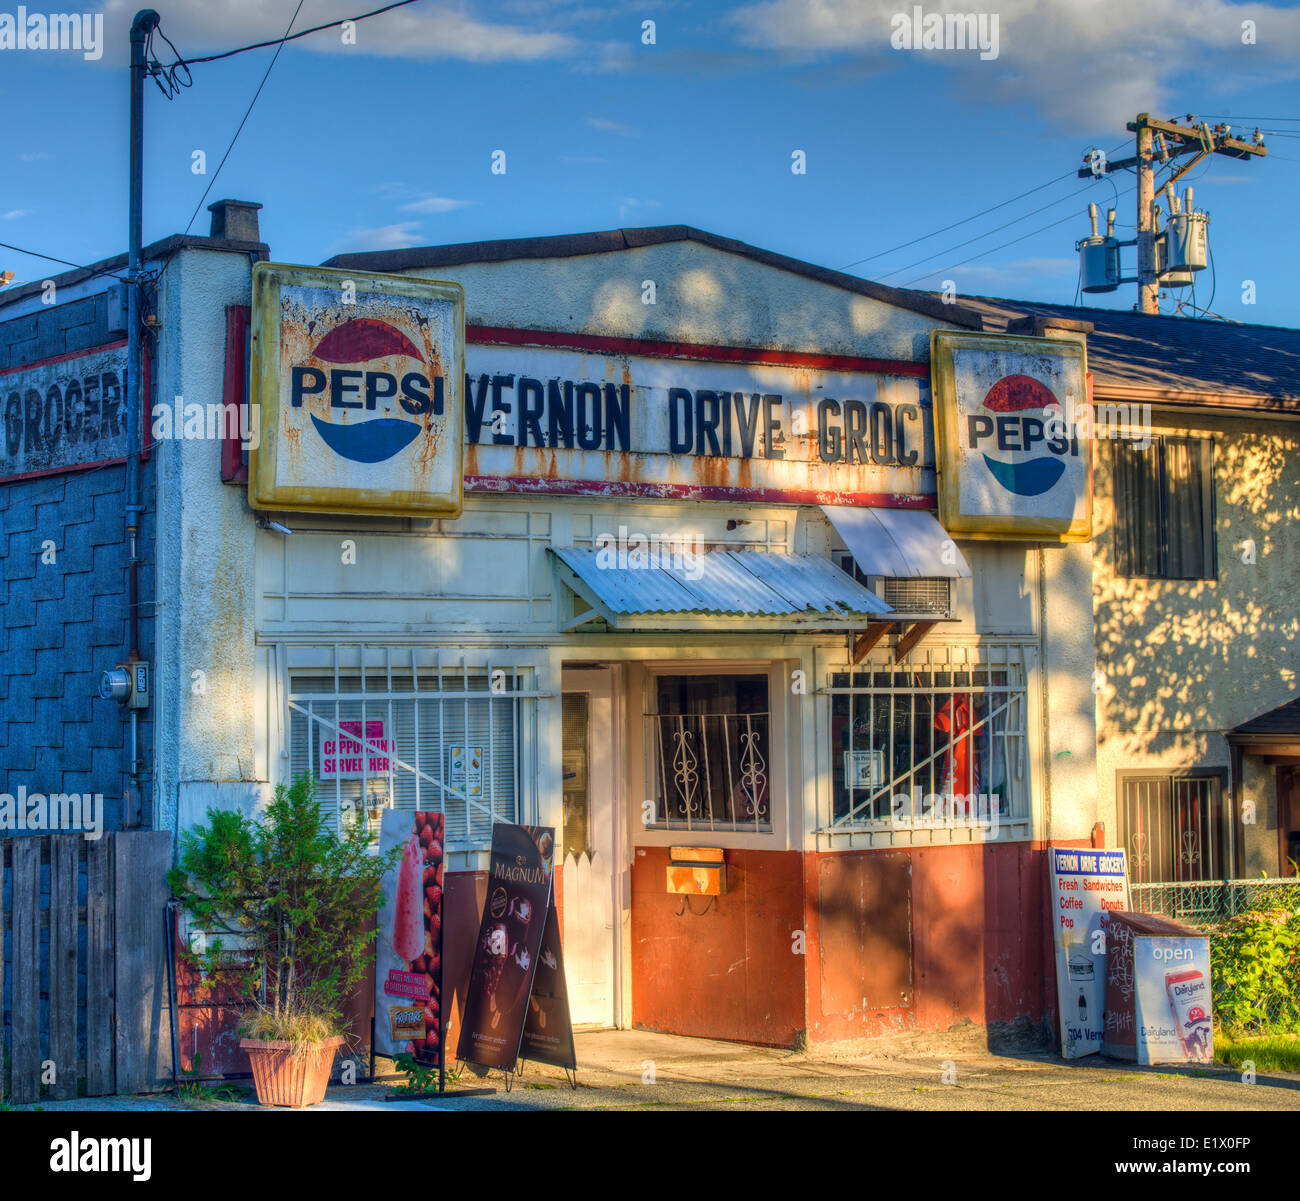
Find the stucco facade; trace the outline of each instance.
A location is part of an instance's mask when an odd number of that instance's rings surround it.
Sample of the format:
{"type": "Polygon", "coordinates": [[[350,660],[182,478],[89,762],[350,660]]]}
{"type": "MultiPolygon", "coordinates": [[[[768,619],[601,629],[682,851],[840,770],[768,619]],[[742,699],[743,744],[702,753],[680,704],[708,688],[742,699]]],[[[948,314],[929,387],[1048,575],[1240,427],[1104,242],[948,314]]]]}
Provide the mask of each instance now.
{"type": "Polygon", "coordinates": [[[1273,769],[1254,756],[1245,755],[1240,780],[1235,780],[1227,732],[1293,698],[1300,687],[1300,609],[1295,596],[1300,573],[1300,544],[1294,534],[1294,517],[1300,509],[1300,440],[1293,419],[1154,408],[1152,433],[1213,438],[1214,529],[1217,552],[1216,578],[1200,580],[1125,578],[1115,573],[1114,441],[1098,441],[1095,479],[1096,517],[1092,582],[1096,625],[1097,787],[1098,816],[1112,841],[1119,837],[1119,780],[1122,772],[1208,770],[1227,772],[1242,819],[1234,832],[1242,844],[1241,871],[1247,877],[1279,875],[1277,792],[1273,769]]]}

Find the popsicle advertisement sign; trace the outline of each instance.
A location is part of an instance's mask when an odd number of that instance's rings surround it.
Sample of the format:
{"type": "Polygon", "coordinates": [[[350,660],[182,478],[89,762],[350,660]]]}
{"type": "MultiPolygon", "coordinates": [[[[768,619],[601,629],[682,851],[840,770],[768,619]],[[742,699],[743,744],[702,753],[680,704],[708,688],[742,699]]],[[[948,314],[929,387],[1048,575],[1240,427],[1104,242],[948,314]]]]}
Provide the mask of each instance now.
{"type": "Polygon", "coordinates": [[[391,1057],[406,1051],[424,1062],[437,1062],[441,1056],[442,910],[444,819],[442,813],[387,810],[383,813],[380,834],[380,853],[402,846],[401,858],[383,879],[375,969],[375,1053],[391,1057]]]}
{"type": "Polygon", "coordinates": [[[1057,974],[1057,992],[1063,1058],[1073,1058],[1099,1052],[1103,1043],[1106,975],[1106,944],[1110,913],[1129,909],[1129,899],[1125,852],[1121,849],[1107,850],[1051,848],[1052,915],[1057,974]]]}
{"type": "Polygon", "coordinates": [[[457,1050],[458,1059],[485,1067],[513,1071],[520,1056],[574,1068],[575,1064],[558,928],[553,911],[553,894],[555,841],[553,828],[498,823],[494,825],[487,893],[473,958],[457,1050]]]}

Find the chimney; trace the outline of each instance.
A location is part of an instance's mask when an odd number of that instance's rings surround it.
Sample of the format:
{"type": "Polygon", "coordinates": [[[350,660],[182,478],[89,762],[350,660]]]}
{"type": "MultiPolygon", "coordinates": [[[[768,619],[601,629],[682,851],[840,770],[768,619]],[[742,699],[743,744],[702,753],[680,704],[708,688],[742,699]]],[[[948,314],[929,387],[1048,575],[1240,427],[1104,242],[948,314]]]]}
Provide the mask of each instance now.
{"type": "Polygon", "coordinates": [[[258,210],[263,206],[259,203],[228,199],[224,199],[207,206],[212,214],[210,234],[212,238],[234,241],[260,243],[258,210]]]}
{"type": "Polygon", "coordinates": [[[1068,337],[1073,334],[1091,334],[1095,325],[1090,321],[1070,319],[1055,315],[1034,314],[1010,319],[1006,326],[1006,333],[1040,337],[1068,337]]]}

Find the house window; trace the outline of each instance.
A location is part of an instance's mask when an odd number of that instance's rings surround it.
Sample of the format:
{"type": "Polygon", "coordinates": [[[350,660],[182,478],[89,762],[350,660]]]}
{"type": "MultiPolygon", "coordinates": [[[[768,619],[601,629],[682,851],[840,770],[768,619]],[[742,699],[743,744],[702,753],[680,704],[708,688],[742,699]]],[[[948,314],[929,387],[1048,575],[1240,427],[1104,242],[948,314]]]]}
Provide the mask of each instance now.
{"type": "Polygon", "coordinates": [[[375,830],[383,809],[442,811],[445,815],[447,842],[452,850],[489,848],[492,823],[519,821],[523,675],[511,669],[441,668],[390,664],[385,670],[292,670],[289,677],[288,740],[290,775],[311,771],[321,781],[317,799],[327,808],[332,829],[366,819],[375,830]]]}
{"type": "Polygon", "coordinates": [[[770,723],[767,675],[726,675],[722,676],[664,675],[655,680],[655,709],[646,716],[647,759],[654,809],[649,826],[662,829],[769,832],[772,828],[770,723]]]}
{"type": "Polygon", "coordinates": [[[1152,776],[1129,776],[1122,781],[1121,806],[1121,832],[1128,859],[1131,881],[1136,884],[1225,879],[1226,849],[1225,818],[1220,777],[1214,776],[1152,776]]]}
{"type": "Polygon", "coordinates": [[[1129,440],[1115,442],[1115,570],[1119,576],[1176,579],[1213,579],[1217,573],[1214,527],[1213,475],[1213,444],[1210,438],[1157,436],[1145,447],[1129,440]]]}
{"type": "Polygon", "coordinates": [[[1013,822],[1029,818],[1025,772],[1027,703],[1024,666],[1008,654],[1005,662],[966,665],[928,664],[904,668],[864,665],[862,669],[831,671],[829,680],[831,701],[830,750],[832,813],[822,828],[831,832],[863,828],[917,829],[939,825],[967,825],[977,821],[1013,822]]]}

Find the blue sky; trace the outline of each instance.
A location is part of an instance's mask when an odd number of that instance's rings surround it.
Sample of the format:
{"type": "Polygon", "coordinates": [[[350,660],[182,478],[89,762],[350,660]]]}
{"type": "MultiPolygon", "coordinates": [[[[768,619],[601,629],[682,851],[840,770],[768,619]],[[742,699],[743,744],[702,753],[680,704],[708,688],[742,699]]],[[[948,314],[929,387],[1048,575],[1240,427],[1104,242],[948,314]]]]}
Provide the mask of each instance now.
{"type": "MultiPolygon", "coordinates": [[[[279,261],[319,262],[336,252],[683,222],[830,267],[847,267],[868,278],[936,289],[948,278],[963,292],[1072,302],[1087,201],[1114,204],[1112,183],[1062,179],[1013,204],[890,254],[882,253],[1071,172],[1089,147],[1132,153],[1124,122],[1143,109],[1163,117],[1190,112],[1268,130],[1269,159],[1241,162],[1213,156],[1190,171],[1199,205],[1209,208],[1215,267],[1213,311],[1231,319],[1297,326],[1300,255],[1293,217],[1300,180],[1300,10],[1291,5],[1226,4],[1223,0],[1008,0],[998,4],[998,57],[959,50],[899,50],[890,45],[892,15],[913,9],[897,0],[773,0],[750,4],[511,0],[453,4],[425,1],[358,25],[355,46],[329,30],[287,45],[210,196],[262,201],[262,233],[279,261]],[[806,152],[807,174],[791,173],[793,151],[806,152]],[[495,150],[506,151],[505,175],[490,171],[495,150]],[[643,43],[644,21],[654,21],[654,44],[643,43]],[[1244,20],[1254,21],[1253,42],[1242,42],[1244,20]],[[1241,302],[1248,279],[1257,303],[1241,302]]],[[[87,263],[126,246],[126,31],[136,5],[108,4],[103,59],[90,63],[74,52],[0,50],[0,241],[87,263]]],[[[193,67],[194,85],[168,102],[151,84],[147,97],[146,241],[184,230],[272,56],[271,49],[193,67]],[[194,150],[205,152],[208,175],[192,173],[194,150]]],[[[163,30],[188,57],[282,35],[297,0],[160,2],[163,30]]],[[[367,0],[305,0],[295,29],[364,11],[367,0]]],[[[0,264],[22,280],[44,278],[59,268],[0,247],[0,264]]],[[[1120,237],[1132,236],[1133,175],[1118,174],[1120,237]]],[[[1127,287],[1091,302],[1129,308],[1136,289],[1127,287]]],[[[1197,285],[1197,303],[1209,302],[1209,279],[1197,285]]],[[[191,231],[207,233],[206,208],[191,231]]],[[[0,20],[19,6],[0,0],[0,20]]]]}

